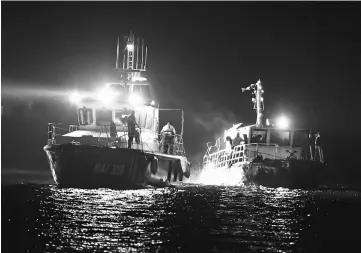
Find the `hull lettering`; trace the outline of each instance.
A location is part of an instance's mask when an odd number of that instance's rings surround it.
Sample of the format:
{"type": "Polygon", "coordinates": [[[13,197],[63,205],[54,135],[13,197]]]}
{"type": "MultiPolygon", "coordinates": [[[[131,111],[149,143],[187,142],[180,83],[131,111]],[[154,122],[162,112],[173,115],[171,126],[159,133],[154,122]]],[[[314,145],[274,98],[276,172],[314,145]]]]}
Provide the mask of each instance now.
{"type": "Polygon", "coordinates": [[[111,175],[117,175],[119,176],[123,174],[125,169],[125,165],[114,164],[96,163],[93,169],[94,174],[95,173],[108,174],[108,173],[111,175]]]}

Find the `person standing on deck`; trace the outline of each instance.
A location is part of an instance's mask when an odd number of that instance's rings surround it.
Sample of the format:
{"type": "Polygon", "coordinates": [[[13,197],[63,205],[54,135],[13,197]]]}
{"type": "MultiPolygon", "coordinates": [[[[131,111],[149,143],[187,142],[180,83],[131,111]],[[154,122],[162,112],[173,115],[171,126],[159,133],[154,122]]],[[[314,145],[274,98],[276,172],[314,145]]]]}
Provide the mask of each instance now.
{"type": "Polygon", "coordinates": [[[324,163],[324,160],[323,151],[321,138],[319,132],[317,133],[316,134],[315,147],[315,151],[314,160],[316,160],[316,156],[318,155],[319,157],[319,161],[322,163],[324,163]]]}
{"type": "Polygon", "coordinates": [[[110,136],[111,137],[116,137],[117,135],[116,125],[113,120],[111,120],[110,125],[110,130],[109,128],[110,136]]]}
{"type": "Polygon", "coordinates": [[[134,110],[132,110],[130,115],[127,120],[128,124],[128,148],[130,149],[133,141],[134,135],[135,137],[136,131],[135,126],[137,125],[134,114],[135,114],[134,110]]]}
{"type": "Polygon", "coordinates": [[[162,140],[161,139],[163,149],[163,153],[173,155],[174,138],[176,134],[175,128],[172,126],[170,121],[168,121],[166,125],[162,128],[161,132],[162,140]]]}
{"type": "Polygon", "coordinates": [[[315,139],[313,134],[310,133],[308,137],[309,147],[310,159],[313,160],[314,160],[315,156],[314,158],[315,152],[313,143],[315,143],[315,139]]]}
{"type": "Polygon", "coordinates": [[[241,139],[240,134],[239,131],[233,141],[232,145],[233,147],[237,146],[241,144],[242,138],[241,139]]]}
{"type": "Polygon", "coordinates": [[[227,136],[226,139],[226,151],[228,162],[228,167],[230,168],[232,164],[231,157],[232,157],[233,145],[232,147],[233,142],[231,138],[232,137],[227,136]]]}

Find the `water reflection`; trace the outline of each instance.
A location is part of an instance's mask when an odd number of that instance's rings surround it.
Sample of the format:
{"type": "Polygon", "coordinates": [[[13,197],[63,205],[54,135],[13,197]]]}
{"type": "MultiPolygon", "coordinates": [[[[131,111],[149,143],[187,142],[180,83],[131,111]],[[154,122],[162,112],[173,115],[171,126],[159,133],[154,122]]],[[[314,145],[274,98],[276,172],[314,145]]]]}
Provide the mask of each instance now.
{"type": "Polygon", "coordinates": [[[50,192],[49,196],[42,201],[39,210],[45,222],[37,225],[38,233],[49,239],[44,250],[51,252],[62,251],[74,251],[90,250],[94,252],[115,251],[121,252],[162,250],[175,251],[197,251],[193,245],[202,245],[202,250],[209,251],[226,251],[234,248],[241,249],[260,249],[271,252],[279,250],[284,252],[291,251],[291,247],[297,239],[298,234],[294,230],[297,220],[294,207],[304,205],[302,192],[278,189],[274,190],[251,187],[246,188],[234,187],[209,187],[193,185],[187,185],[180,189],[147,189],[128,191],[118,191],[106,189],[92,190],[47,188],[50,192]]]}
{"type": "MultiPolygon", "coordinates": [[[[360,235],[360,230],[351,221],[360,221],[360,196],[356,201],[353,194],[341,198],[348,203],[337,201],[338,198],[320,198],[326,193],[284,189],[273,189],[251,186],[244,187],[208,186],[192,184],[185,184],[176,189],[148,189],[125,191],[119,191],[106,189],[92,190],[70,189],[59,189],[53,186],[23,186],[20,191],[8,190],[14,195],[5,194],[5,201],[11,205],[5,211],[5,231],[10,231],[6,236],[17,242],[19,246],[14,243],[8,252],[78,252],[82,251],[93,252],[250,252],[289,252],[311,250],[314,244],[322,251],[323,244],[316,240],[329,230],[329,224],[348,213],[353,217],[343,224],[350,231],[347,235],[353,239],[360,235]],[[327,212],[333,220],[325,220],[323,215],[327,212]],[[352,205],[354,211],[340,208],[352,205]],[[16,228],[18,235],[12,231],[16,228]],[[16,245],[20,250],[14,250],[16,245]]],[[[333,229],[333,234],[337,233],[341,233],[333,229]]]]}

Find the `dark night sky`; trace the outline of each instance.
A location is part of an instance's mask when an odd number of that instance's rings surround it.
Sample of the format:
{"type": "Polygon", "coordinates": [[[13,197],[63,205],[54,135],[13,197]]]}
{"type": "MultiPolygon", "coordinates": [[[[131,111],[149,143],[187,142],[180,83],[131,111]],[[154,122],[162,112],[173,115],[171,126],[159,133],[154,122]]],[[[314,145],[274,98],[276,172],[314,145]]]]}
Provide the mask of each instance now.
{"type": "Polygon", "coordinates": [[[31,3],[2,2],[1,39],[1,54],[2,104],[6,113],[10,106],[13,112],[2,115],[2,165],[8,167],[41,167],[45,159],[42,148],[46,141],[46,123],[52,120],[59,122],[75,123],[75,111],[66,104],[53,98],[55,91],[63,91],[77,87],[81,89],[94,88],[109,80],[115,67],[116,47],[116,38],[127,34],[130,29],[144,37],[149,50],[148,67],[148,78],[157,92],[161,107],[179,107],[185,109],[185,141],[188,154],[192,157],[204,153],[205,142],[213,140],[215,135],[221,133],[233,123],[243,122],[248,124],[255,123],[256,117],[250,93],[242,93],[241,88],[255,82],[260,78],[265,90],[265,115],[271,117],[283,113],[292,118],[294,125],[319,130],[333,151],[335,147],[343,149],[342,141],[361,138],[359,109],[361,61],[361,4],[357,2],[342,3],[268,2],[230,2],[226,3],[206,2],[193,3],[189,2],[130,3],[122,2],[97,3],[93,2],[35,2],[31,3]],[[18,87],[21,92],[9,90],[18,87]],[[19,152],[25,154],[20,160],[19,152]],[[346,125],[353,126],[346,131],[346,125]]]}

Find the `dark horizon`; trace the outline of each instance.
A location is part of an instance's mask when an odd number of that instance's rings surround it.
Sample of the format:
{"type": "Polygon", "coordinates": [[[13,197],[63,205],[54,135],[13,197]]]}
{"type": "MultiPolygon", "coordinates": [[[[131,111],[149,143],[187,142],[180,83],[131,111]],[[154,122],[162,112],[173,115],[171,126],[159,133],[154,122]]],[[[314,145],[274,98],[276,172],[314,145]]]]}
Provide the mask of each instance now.
{"type": "Polygon", "coordinates": [[[149,50],[147,78],[155,89],[161,106],[183,108],[185,112],[185,145],[188,155],[196,160],[205,153],[205,142],[212,141],[227,128],[237,123],[253,124],[257,120],[250,93],[242,93],[241,89],[261,79],[265,92],[265,118],[286,114],[297,127],[319,131],[325,139],[325,156],[331,162],[346,156],[355,159],[358,149],[356,142],[361,139],[361,131],[351,131],[360,124],[358,100],[361,94],[358,76],[361,69],[361,35],[358,31],[361,24],[360,10],[361,4],[354,2],[341,3],[307,2],[230,2],[226,3],[208,2],[150,2],[144,3],[132,2],[2,2],[2,67],[1,71],[3,116],[1,122],[2,167],[29,168],[46,167],[46,158],[42,149],[46,142],[46,123],[52,121],[74,124],[76,120],[75,110],[64,100],[66,91],[76,89],[95,89],[114,77],[117,37],[126,35],[130,29],[144,38],[149,50]],[[349,125],[354,126],[349,130],[344,128],[349,125]]]}

